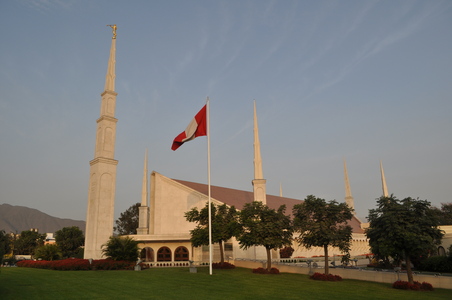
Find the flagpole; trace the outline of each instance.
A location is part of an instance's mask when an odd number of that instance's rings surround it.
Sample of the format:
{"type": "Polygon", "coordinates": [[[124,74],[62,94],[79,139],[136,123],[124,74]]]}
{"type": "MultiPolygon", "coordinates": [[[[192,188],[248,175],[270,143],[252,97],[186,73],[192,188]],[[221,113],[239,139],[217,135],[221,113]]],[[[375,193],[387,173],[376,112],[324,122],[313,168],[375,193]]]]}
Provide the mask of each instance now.
{"type": "Polygon", "coordinates": [[[206,112],[207,134],[207,154],[208,182],[208,207],[209,229],[209,272],[211,276],[212,274],[212,262],[213,258],[212,243],[212,227],[211,204],[211,181],[210,176],[211,178],[210,171],[210,117],[210,112],[209,97],[207,97],[206,104],[206,112]]]}

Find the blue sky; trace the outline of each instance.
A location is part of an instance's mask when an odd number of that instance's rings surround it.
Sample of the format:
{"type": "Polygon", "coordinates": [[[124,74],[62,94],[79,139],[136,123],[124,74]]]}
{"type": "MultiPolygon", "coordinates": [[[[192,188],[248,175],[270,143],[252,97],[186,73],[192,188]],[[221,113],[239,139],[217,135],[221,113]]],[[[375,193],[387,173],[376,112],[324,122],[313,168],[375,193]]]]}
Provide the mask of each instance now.
{"type": "Polygon", "coordinates": [[[94,142],[112,35],[108,24],[117,24],[116,85],[117,98],[116,115],[118,119],[115,157],[118,161],[115,216],[140,200],[144,152],[149,148],[149,168],[171,178],[207,183],[206,138],[202,137],[184,145],[175,152],[170,150],[172,139],[183,130],[209,96],[211,109],[212,184],[251,191],[253,175],[253,98],[257,104],[264,176],[267,180],[267,192],[278,196],[281,183],[284,196],[301,199],[310,194],[330,200],[344,201],[343,158],[347,161],[349,178],[358,216],[365,218],[382,191],[378,164],[383,161],[389,192],[400,198],[411,196],[429,200],[435,206],[451,201],[452,189],[452,1],[446,1],[155,1],[106,1],[19,0],[0,2],[0,202],[31,207],[62,218],[85,219],[90,160],[94,158],[94,142]]]}

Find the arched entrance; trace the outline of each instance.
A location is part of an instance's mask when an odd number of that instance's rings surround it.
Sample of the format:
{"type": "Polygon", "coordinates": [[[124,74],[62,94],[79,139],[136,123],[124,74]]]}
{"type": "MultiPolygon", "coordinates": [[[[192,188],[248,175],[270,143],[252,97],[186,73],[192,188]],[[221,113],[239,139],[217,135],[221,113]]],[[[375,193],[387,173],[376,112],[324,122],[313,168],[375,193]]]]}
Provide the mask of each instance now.
{"type": "Polygon", "coordinates": [[[144,262],[153,262],[154,260],[154,251],[153,249],[149,247],[146,247],[142,249],[140,255],[140,259],[144,262]]]}
{"type": "Polygon", "coordinates": [[[187,248],[182,246],[181,246],[177,248],[176,248],[175,252],[175,256],[174,260],[177,261],[188,261],[189,259],[189,252],[187,248]]]}
{"type": "Polygon", "coordinates": [[[171,251],[168,247],[162,247],[158,250],[157,255],[157,261],[172,261],[171,256],[172,256],[172,252],[171,251]]]}

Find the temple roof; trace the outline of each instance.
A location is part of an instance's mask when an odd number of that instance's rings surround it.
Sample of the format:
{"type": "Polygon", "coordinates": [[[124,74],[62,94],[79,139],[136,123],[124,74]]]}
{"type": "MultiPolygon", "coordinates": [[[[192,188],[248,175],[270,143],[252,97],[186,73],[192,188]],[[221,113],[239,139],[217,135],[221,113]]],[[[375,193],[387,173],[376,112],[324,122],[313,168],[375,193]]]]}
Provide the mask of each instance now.
{"type": "MultiPolygon", "coordinates": [[[[212,198],[228,205],[233,206],[240,210],[241,210],[246,203],[251,203],[254,199],[253,192],[246,191],[222,187],[211,185],[211,196],[212,198]]],[[[302,203],[303,201],[297,199],[282,197],[267,194],[266,198],[267,206],[273,209],[277,209],[284,204],[286,205],[286,213],[292,214],[292,209],[294,205],[302,203]]],[[[207,196],[208,196],[208,185],[192,182],[173,179],[173,180],[194,190],[207,196]]],[[[354,233],[362,233],[364,232],[361,227],[361,222],[354,216],[348,223],[352,228],[354,233]]]]}

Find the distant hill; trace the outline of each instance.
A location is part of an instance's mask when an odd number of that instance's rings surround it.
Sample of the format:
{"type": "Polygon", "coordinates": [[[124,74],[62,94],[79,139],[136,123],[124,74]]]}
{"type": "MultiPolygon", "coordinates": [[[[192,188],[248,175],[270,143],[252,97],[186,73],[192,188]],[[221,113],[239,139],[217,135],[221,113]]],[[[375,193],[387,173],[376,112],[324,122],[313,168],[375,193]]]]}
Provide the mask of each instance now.
{"type": "Polygon", "coordinates": [[[57,218],[44,213],[38,210],[22,206],[14,206],[7,204],[0,204],[0,230],[5,230],[6,233],[12,232],[19,233],[25,230],[29,230],[32,228],[37,228],[39,233],[53,233],[65,227],[78,226],[84,233],[85,229],[85,221],[57,218]]]}

